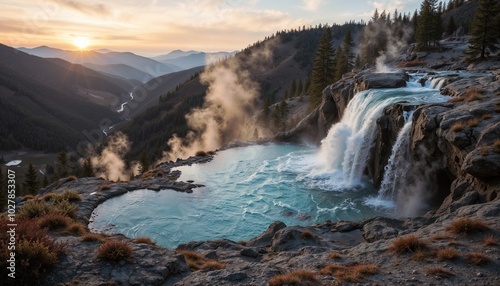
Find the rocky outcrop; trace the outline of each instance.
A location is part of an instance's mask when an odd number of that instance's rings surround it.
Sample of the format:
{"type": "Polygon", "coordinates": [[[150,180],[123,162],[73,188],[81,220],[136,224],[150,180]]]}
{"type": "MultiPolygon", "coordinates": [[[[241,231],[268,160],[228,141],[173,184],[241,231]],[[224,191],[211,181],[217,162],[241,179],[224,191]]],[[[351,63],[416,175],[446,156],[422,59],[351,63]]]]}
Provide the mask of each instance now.
{"type": "Polygon", "coordinates": [[[453,211],[462,206],[470,204],[490,201],[496,199],[500,194],[500,150],[494,147],[499,142],[500,134],[500,114],[498,110],[499,103],[497,94],[500,90],[500,84],[492,74],[480,77],[475,76],[457,80],[443,88],[443,92],[455,96],[449,103],[429,105],[420,107],[414,114],[414,125],[412,131],[411,148],[415,162],[428,162],[421,168],[427,168],[427,173],[431,170],[430,177],[448,177],[449,184],[440,187],[437,197],[447,197],[437,211],[440,213],[453,211]],[[471,88],[479,85],[479,89],[471,88]]]}

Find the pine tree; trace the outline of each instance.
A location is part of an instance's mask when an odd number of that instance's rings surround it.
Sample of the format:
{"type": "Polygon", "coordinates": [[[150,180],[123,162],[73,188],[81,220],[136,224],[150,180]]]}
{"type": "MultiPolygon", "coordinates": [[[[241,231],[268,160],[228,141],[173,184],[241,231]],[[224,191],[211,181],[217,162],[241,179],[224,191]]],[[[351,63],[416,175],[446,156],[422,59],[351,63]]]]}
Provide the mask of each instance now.
{"type": "Polygon", "coordinates": [[[419,14],[417,18],[416,39],[417,49],[421,51],[430,49],[432,45],[437,45],[437,44],[441,37],[442,27],[441,19],[440,15],[437,10],[437,0],[424,0],[421,5],[419,14]]]}
{"type": "Polygon", "coordinates": [[[68,160],[66,150],[65,152],[64,150],[59,153],[57,158],[56,173],[56,177],[59,178],[64,178],[69,176],[69,171],[68,160]]]}
{"type": "Polygon", "coordinates": [[[25,179],[23,185],[24,190],[26,195],[27,194],[36,195],[40,187],[40,182],[38,178],[37,172],[33,164],[29,163],[28,169],[26,173],[25,174],[25,179]]]}
{"type": "Polygon", "coordinates": [[[343,74],[347,72],[347,58],[344,51],[342,47],[339,46],[337,52],[337,54],[335,60],[336,64],[335,73],[335,78],[333,79],[337,80],[341,79],[343,74]]]}
{"type": "Polygon", "coordinates": [[[297,85],[297,89],[295,95],[297,97],[301,96],[303,92],[303,86],[302,79],[299,79],[299,81],[297,85]]]}
{"type": "Polygon", "coordinates": [[[262,119],[265,125],[269,123],[270,114],[270,110],[271,102],[269,98],[266,98],[264,102],[263,110],[262,115],[262,119]]]}
{"type": "Polygon", "coordinates": [[[49,185],[49,181],[47,175],[45,175],[44,178],[42,185],[43,187],[47,187],[49,185]]]}
{"type": "Polygon", "coordinates": [[[140,175],[144,174],[146,172],[150,169],[150,165],[149,158],[148,154],[144,151],[143,151],[139,160],[139,167],[138,171],[140,175]]]}
{"type": "Polygon", "coordinates": [[[474,60],[479,56],[480,61],[484,59],[492,53],[496,52],[498,48],[500,33],[499,21],[498,20],[500,9],[500,5],[494,0],[480,0],[479,5],[472,21],[471,33],[471,37],[469,40],[469,46],[465,53],[466,53],[470,61],[474,60]]]}
{"type": "Polygon", "coordinates": [[[309,105],[311,109],[317,107],[321,102],[322,96],[322,92],[325,87],[333,82],[334,72],[334,55],[335,51],[331,44],[332,38],[331,32],[330,28],[326,28],[321,37],[319,45],[316,51],[315,58],[313,64],[313,68],[311,76],[311,91],[309,95],[309,105]]]}
{"type": "Polygon", "coordinates": [[[453,16],[452,14],[448,20],[446,28],[446,34],[448,35],[452,35],[456,30],[457,29],[455,21],[453,16]]]}
{"type": "Polygon", "coordinates": [[[353,50],[354,48],[354,44],[352,36],[350,31],[351,30],[347,31],[343,39],[343,41],[342,45],[344,55],[346,58],[346,66],[347,72],[351,71],[354,66],[355,58],[353,50]]]}
{"type": "Polygon", "coordinates": [[[94,177],[95,175],[93,168],[92,162],[90,157],[83,162],[82,170],[81,175],[82,173],[82,177],[94,177]]]}
{"type": "Polygon", "coordinates": [[[296,79],[293,79],[290,90],[289,95],[290,98],[294,97],[296,93],[297,88],[297,84],[296,79]]]}

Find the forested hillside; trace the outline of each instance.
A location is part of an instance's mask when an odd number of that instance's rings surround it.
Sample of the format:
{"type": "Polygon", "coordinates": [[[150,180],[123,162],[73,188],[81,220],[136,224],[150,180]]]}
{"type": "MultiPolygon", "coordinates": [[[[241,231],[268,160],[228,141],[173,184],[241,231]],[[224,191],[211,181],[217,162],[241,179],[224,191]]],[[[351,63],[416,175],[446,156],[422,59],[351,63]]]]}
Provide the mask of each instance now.
{"type": "Polygon", "coordinates": [[[0,45],[0,100],[0,114],[2,125],[0,129],[0,149],[7,150],[25,147],[43,151],[59,151],[69,146],[75,148],[78,141],[84,139],[82,131],[87,130],[98,129],[101,120],[108,119],[113,122],[118,122],[118,117],[115,111],[106,104],[98,104],[90,100],[90,96],[84,96],[81,91],[88,90],[98,91],[117,98],[122,94],[126,94],[132,86],[123,81],[103,75],[79,65],[74,65],[61,60],[49,60],[31,56],[4,45],[0,45]]]}

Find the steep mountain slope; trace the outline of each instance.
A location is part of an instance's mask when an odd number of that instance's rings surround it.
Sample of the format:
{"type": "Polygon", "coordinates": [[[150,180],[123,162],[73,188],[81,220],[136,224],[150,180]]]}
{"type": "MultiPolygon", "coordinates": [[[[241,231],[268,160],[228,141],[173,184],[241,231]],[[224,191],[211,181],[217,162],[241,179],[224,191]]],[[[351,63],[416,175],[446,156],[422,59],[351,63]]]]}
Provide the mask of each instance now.
{"type": "Polygon", "coordinates": [[[104,119],[114,122],[119,121],[116,111],[108,107],[110,102],[119,98],[121,94],[126,94],[133,88],[130,84],[115,78],[105,76],[88,68],[56,59],[49,60],[26,54],[8,46],[0,45],[0,56],[2,60],[0,64],[0,111],[2,125],[0,129],[0,149],[6,150],[24,147],[46,151],[59,151],[68,146],[75,148],[78,141],[85,138],[81,131],[99,129],[100,122],[104,119]]]}
{"type": "MultiPolygon", "coordinates": [[[[159,76],[180,70],[180,68],[175,66],[162,63],[149,58],[144,57],[128,52],[114,52],[100,53],[96,51],[71,51],[51,48],[44,46],[34,48],[19,48],[20,51],[37,56],[47,58],[58,58],[63,59],[72,63],[81,64],[87,63],[103,65],[120,64],[124,64],[154,76],[159,76]]],[[[135,78],[143,82],[144,82],[144,78],[135,78]]]]}

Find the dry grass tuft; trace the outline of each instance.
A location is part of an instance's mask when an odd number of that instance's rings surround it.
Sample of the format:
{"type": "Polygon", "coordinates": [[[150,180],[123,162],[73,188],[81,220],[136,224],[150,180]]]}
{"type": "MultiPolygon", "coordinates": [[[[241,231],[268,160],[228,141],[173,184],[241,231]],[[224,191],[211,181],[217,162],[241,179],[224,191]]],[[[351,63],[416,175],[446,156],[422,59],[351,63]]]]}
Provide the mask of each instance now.
{"type": "Polygon", "coordinates": [[[427,246],[425,242],[415,235],[412,234],[394,239],[389,249],[391,251],[397,254],[402,254],[412,252],[416,252],[416,251],[425,249],[427,246]]]}
{"type": "Polygon", "coordinates": [[[479,120],[475,118],[471,118],[473,119],[469,119],[466,123],[467,126],[472,127],[477,127],[479,123],[479,120]]]}
{"type": "Polygon", "coordinates": [[[448,278],[455,275],[450,271],[445,269],[445,268],[438,266],[433,266],[435,267],[431,267],[425,268],[425,273],[428,275],[433,276],[437,276],[445,278],[448,278]]]}
{"type": "Polygon", "coordinates": [[[319,282],[314,272],[306,270],[296,270],[289,273],[276,276],[269,280],[269,286],[282,286],[295,285],[312,286],[319,285],[319,282]]]}
{"type": "Polygon", "coordinates": [[[224,269],[226,268],[226,264],[218,261],[212,260],[210,260],[203,264],[203,265],[201,269],[203,271],[211,271],[224,269]]]}
{"type": "Polygon", "coordinates": [[[306,230],[301,233],[301,238],[304,239],[313,239],[315,237],[314,234],[313,235],[310,231],[306,230]]]}
{"type": "Polygon", "coordinates": [[[70,222],[69,218],[65,215],[60,213],[49,213],[42,216],[38,219],[38,227],[41,228],[46,228],[50,230],[54,230],[67,227],[67,226],[70,222]]]}
{"type": "Polygon", "coordinates": [[[111,189],[111,186],[107,185],[104,185],[100,186],[98,190],[101,191],[107,190],[111,189]]]}
{"type": "Polygon", "coordinates": [[[362,282],[366,275],[372,275],[377,274],[379,270],[377,265],[373,264],[356,264],[351,266],[337,265],[328,265],[320,270],[320,274],[325,275],[330,275],[334,276],[341,282],[348,282],[357,283],[362,282]]]}
{"type": "Polygon", "coordinates": [[[82,241],[85,242],[92,242],[97,241],[101,242],[105,240],[104,239],[103,236],[98,234],[92,233],[85,233],[81,238],[82,241]]]}
{"type": "Polygon", "coordinates": [[[485,238],[482,243],[483,246],[493,246],[498,245],[498,240],[492,235],[490,235],[486,237],[485,238]]]}
{"type": "Polygon", "coordinates": [[[436,257],[440,260],[453,260],[458,258],[459,256],[459,254],[457,250],[453,248],[448,247],[446,248],[437,250],[436,255],[436,257]]]}
{"type": "Polygon", "coordinates": [[[131,258],[132,252],[132,248],[126,242],[122,241],[112,240],[108,240],[101,245],[97,251],[97,258],[108,261],[112,261],[117,262],[121,260],[127,260],[131,258]]]}
{"type": "Polygon", "coordinates": [[[204,257],[200,254],[196,252],[188,250],[179,250],[179,249],[175,252],[183,255],[188,265],[192,271],[200,270],[209,271],[224,269],[227,265],[224,263],[213,260],[210,260],[204,257]]]}
{"type": "Polygon", "coordinates": [[[475,265],[482,265],[486,264],[490,262],[490,258],[486,255],[482,253],[470,253],[466,255],[466,260],[475,265]]]}
{"type": "Polygon", "coordinates": [[[61,193],[54,196],[53,198],[55,202],[60,202],[65,200],[70,202],[79,201],[81,200],[81,196],[80,195],[76,190],[70,189],[66,189],[61,193]]]}
{"type": "Polygon", "coordinates": [[[133,241],[136,243],[140,243],[144,244],[153,245],[153,246],[157,244],[156,243],[148,237],[138,237],[133,241]]]}
{"type": "Polygon", "coordinates": [[[417,250],[412,257],[412,260],[417,261],[427,261],[429,256],[428,253],[422,250],[417,250]]]}
{"type": "Polygon", "coordinates": [[[30,194],[26,195],[22,197],[23,201],[27,201],[32,200],[36,197],[33,195],[28,195],[30,194]]]}
{"type": "Polygon", "coordinates": [[[493,144],[493,152],[498,153],[496,154],[500,153],[500,139],[496,139],[493,144]]]}
{"type": "Polygon", "coordinates": [[[480,220],[476,219],[465,218],[461,218],[454,221],[449,225],[448,224],[447,230],[452,233],[458,235],[471,235],[489,230],[490,228],[486,223],[480,220]]]}
{"type": "Polygon", "coordinates": [[[327,258],[333,260],[337,260],[342,258],[341,254],[337,252],[331,252],[333,253],[329,253],[327,256],[327,258]]]}
{"type": "Polygon", "coordinates": [[[77,236],[81,236],[87,233],[87,231],[85,227],[82,223],[78,222],[73,222],[67,226],[66,231],[67,233],[72,234],[77,236]]]}
{"type": "Polygon", "coordinates": [[[460,102],[464,101],[464,97],[460,96],[455,96],[448,100],[448,102],[453,103],[460,102]]]}
{"type": "Polygon", "coordinates": [[[451,125],[450,130],[452,132],[459,132],[464,130],[465,128],[466,127],[464,122],[460,122],[459,120],[459,122],[455,122],[455,123],[451,125]]]}
{"type": "Polygon", "coordinates": [[[208,156],[207,152],[200,150],[201,151],[197,151],[195,154],[195,156],[205,157],[208,156]]]}
{"type": "Polygon", "coordinates": [[[470,102],[482,99],[486,98],[482,95],[483,91],[475,87],[471,87],[464,96],[466,102],[470,102]]]}

